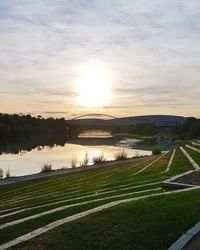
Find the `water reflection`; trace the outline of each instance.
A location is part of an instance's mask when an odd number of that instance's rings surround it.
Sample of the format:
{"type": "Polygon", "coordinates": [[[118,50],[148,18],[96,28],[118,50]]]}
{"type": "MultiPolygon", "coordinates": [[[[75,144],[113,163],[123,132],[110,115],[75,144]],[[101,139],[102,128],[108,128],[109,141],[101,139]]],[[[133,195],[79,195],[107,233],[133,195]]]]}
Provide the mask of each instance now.
{"type": "Polygon", "coordinates": [[[95,139],[93,138],[100,139],[112,138],[113,137],[111,133],[112,132],[101,130],[90,130],[88,131],[83,131],[83,132],[79,134],[78,138],[85,138],[90,139],[88,138],[92,139],[90,138],[95,139]]]}
{"type": "Polygon", "coordinates": [[[53,142],[45,141],[19,142],[11,143],[4,144],[0,146],[0,159],[1,167],[5,173],[8,168],[13,176],[17,176],[31,174],[36,173],[41,171],[41,166],[45,163],[49,163],[53,165],[53,169],[57,169],[65,167],[71,168],[71,159],[77,159],[78,164],[82,161],[87,151],[89,158],[89,164],[92,164],[93,157],[98,156],[103,154],[107,160],[114,160],[114,154],[119,151],[124,149],[130,158],[138,154],[143,155],[147,155],[151,154],[151,151],[143,150],[132,149],[124,140],[122,141],[118,138],[113,138],[109,135],[110,136],[104,134],[102,135],[98,134],[99,138],[90,135],[88,139],[85,133],[83,138],[78,138],[74,140],[58,140],[53,142]]]}

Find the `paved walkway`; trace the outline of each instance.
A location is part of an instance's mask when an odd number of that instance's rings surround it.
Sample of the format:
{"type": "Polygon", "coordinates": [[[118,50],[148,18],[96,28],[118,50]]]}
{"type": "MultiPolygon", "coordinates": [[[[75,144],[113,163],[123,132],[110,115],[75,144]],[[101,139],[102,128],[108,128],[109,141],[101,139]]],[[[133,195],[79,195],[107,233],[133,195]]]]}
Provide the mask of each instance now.
{"type": "Polygon", "coordinates": [[[200,170],[200,167],[199,166],[193,159],[186,151],[183,147],[180,147],[180,148],[183,153],[188,159],[192,165],[195,169],[196,170],[200,170]]]}
{"type": "Polygon", "coordinates": [[[185,244],[187,245],[182,249],[185,250],[199,250],[200,248],[200,233],[198,234],[193,238],[192,239],[192,240],[187,243],[189,244],[185,244]]]}
{"type": "Polygon", "coordinates": [[[183,234],[168,250],[199,250],[200,248],[200,222],[199,222],[183,234]]]}
{"type": "Polygon", "coordinates": [[[190,149],[199,153],[200,153],[200,149],[198,149],[194,147],[193,147],[190,145],[186,145],[186,147],[190,148],[190,149]]]}
{"type": "Polygon", "coordinates": [[[169,160],[168,165],[167,163],[167,167],[164,171],[160,172],[162,173],[160,174],[165,173],[169,172],[170,169],[175,155],[176,151],[176,149],[174,149],[170,159],[169,160]]]}
{"type": "Polygon", "coordinates": [[[193,145],[200,146],[200,143],[192,142],[193,145]]]}

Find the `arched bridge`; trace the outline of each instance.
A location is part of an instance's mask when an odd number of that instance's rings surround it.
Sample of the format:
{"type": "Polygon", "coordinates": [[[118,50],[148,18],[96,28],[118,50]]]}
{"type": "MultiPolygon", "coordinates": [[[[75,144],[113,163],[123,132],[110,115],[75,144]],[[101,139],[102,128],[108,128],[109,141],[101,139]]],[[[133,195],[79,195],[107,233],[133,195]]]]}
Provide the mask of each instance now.
{"type": "Polygon", "coordinates": [[[78,116],[70,120],[86,119],[101,119],[105,120],[110,119],[116,119],[117,117],[111,115],[103,114],[93,113],[95,114],[87,114],[78,116]]]}
{"type": "Polygon", "coordinates": [[[68,128],[70,135],[72,135],[72,137],[77,137],[77,135],[84,131],[93,130],[100,130],[111,131],[113,126],[112,121],[116,119],[116,117],[111,115],[104,114],[100,114],[94,113],[95,114],[91,114],[81,115],[76,117],[70,120],[66,120],[66,125],[68,128]]]}

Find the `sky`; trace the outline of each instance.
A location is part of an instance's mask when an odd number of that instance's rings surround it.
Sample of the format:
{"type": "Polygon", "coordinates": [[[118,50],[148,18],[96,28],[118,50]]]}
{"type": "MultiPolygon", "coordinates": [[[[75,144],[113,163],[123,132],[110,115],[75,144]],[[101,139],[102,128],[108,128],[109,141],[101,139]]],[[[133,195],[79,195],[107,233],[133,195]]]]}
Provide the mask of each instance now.
{"type": "Polygon", "coordinates": [[[21,113],[37,115],[72,118],[79,115],[91,113],[102,113],[119,117],[128,116],[154,114],[167,114],[199,117],[200,103],[200,0],[73,0],[0,0],[0,113],[21,113]],[[88,100],[92,100],[89,104],[88,100]]]}

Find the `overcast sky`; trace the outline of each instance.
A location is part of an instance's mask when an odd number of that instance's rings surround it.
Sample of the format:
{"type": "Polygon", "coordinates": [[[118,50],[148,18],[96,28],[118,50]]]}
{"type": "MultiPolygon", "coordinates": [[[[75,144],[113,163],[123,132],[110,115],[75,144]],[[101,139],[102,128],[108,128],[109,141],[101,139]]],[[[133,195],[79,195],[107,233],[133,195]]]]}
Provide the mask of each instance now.
{"type": "Polygon", "coordinates": [[[171,114],[189,116],[199,116],[200,104],[200,0],[194,0],[70,0],[0,0],[0,112],[19,113],[31,113],[49,116],[59,116],[72,117],[79,114],[96,113],[102,113],[119,116],[151,114],[171,114]],[[106,105],[97,108],[81,106],[78,100],[78,93],[75,87],[75,82],[80,76],[85,65],[101,65],[109,74],[112,83],[112,97],[106,105]]]}

